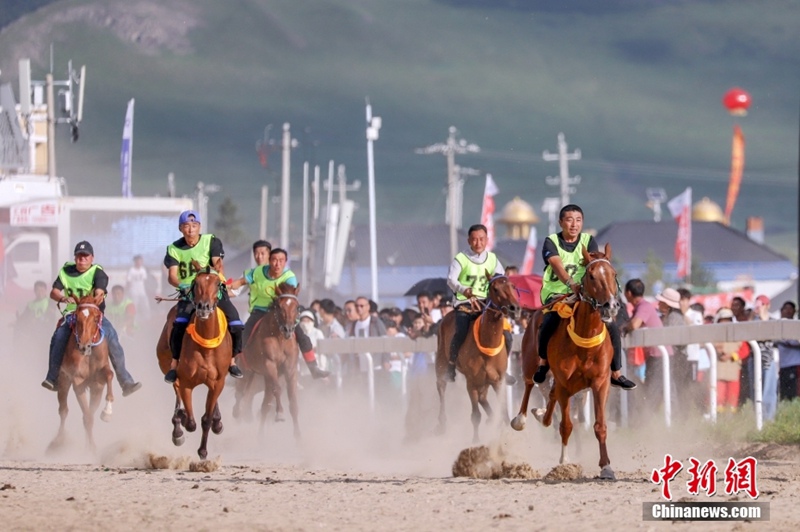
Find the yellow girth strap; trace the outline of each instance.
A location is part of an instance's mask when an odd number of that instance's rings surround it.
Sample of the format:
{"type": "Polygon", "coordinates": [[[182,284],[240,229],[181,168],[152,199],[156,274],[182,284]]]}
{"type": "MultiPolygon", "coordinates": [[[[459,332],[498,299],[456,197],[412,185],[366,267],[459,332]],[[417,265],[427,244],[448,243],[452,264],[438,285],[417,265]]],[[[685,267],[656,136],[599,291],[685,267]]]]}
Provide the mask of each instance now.
{"type": "MultiPolygon", "coordinates": [[[[567,315],[562,314],[561,308],[557,309],[559,315],[563,318],[569,317],[569,322],[567,326],[567,332],[575,345],[582,348],[591,348],[601,345],[604,341],[607,335],[607,329],[604,323],[602,331],[596,336],[589,338],[584,338],[577,335],[574,330],[574,313],[580,302],[576,302],[574,307],[569,309],[569,311],[567,315]]],[[[559,305],[557,303],[554,308],[559,305]]]]}
{"type": "Polygon", "coordinates": [[[187,327],[186,331],[199,346],[205,348],[216,348],[222,343],[227,333],[227,322],[223,312],[218,306],[215,310],[220,329],[220,333],[217,337],[208,339],[201,336],[195,329],[195,317],[187,327]]]}
{"type": "MultiPolygon", "coordinates": [[[[488,356],[496,356],[503,349],[505,340],[503,338],[498,346],[493,348],[488,348],[481,345],[479,338],[479,333],[480,323],[484,315],[480,315],[475,321],[473,325],[473,335],[475,343],[481,353],[488,356]]],[[[511,331],[512,329],[510,322],[504,318],[503,321],[503,329],[506,331],[511,331]]]]}

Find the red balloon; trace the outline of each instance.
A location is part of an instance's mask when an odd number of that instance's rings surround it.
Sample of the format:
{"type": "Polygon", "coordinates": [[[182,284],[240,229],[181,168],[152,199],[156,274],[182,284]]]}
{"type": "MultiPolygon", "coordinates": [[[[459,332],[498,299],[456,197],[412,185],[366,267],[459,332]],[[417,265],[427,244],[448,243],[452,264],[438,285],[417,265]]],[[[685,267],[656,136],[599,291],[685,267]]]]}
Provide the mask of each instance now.
{"type": "Polygon", "coordinates": [[[749,93],[738,87],[734,87],[725,93],[722,99],[722,103],[732,115],[741,116],[746,115],[747,111],[751,104],[751,97],[749,93]]]}

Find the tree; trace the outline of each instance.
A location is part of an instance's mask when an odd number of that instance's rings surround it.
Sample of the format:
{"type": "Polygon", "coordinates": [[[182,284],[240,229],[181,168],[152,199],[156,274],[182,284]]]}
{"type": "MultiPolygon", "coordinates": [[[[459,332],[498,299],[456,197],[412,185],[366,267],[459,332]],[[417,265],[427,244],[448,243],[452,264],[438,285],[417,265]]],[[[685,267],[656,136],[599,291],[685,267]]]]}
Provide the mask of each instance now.
{"type": "Polygon", "coordinates": [[[716,280],[712,271],[705,267],[702,261],[696,257],[692,257],[691,272],[691,284],[697,289],[701,290],[711,288],[716,289],[716,280]]]}
{"type": "Polygon", "coordinates": [[[646,270],[643,281],[645,283],[646,291],[649,293],[653,293],[653,287],[659,282],[663,281],[664,275],[664,262],[655,253],[652,249],[648,251],[645,261],[647,269],[646,270]]]}
{"type": "Polygon", "coordinates": [[[232,248],[241,248],[247,246],[246,236],[242,226],[241,220],[238,218],[236,205],[231,198],[226,196],[219,207],[219,214],[215,222],[215,229],[214,233],[228,246],[232,248]]]}

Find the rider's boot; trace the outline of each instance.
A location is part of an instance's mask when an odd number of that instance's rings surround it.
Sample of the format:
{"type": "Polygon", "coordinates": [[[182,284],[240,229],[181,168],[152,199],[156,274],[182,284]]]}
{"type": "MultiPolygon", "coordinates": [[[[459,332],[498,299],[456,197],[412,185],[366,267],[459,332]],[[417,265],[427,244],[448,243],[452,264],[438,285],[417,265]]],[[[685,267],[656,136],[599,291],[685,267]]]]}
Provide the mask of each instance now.
{"type": "Polygon", "coordinates": [[[622,351],[621,340],[619,330],[615,323],[611,323],[607,327],[614,351],[611,366],[612,371],[610,381],[611,385],[627,391],[637,388],[636,384],[621,374],[622,360],[622,351]]]}
{"type": "Polygon", "coordinates": [[[533,381],[538,384],[542,384],[546,379],[547,374],[549,370],[549,364],[547,360],[547,350],[550,338],[557,327],[560,319],[556,312],[549,312],[544,315],[539,331],[539,341],[538,345],[539,365],[536,372],[533,377],[533,381]]]}
{"type": "Polygon", "coordinates": [[[242,351],[243,339],[243,326],[241,325],[229,327],[232,339],[232,350],[233,356],[231,360],[231,364],[228,371],[231,376],[235,378],[242,378],[244,375],[236,363],[235,357],[242,351]]]}
{"type": "Polygon", "coordinates": [[[328,371],[322,370],[318,365],[314,350],[312,349],[302,354],[304,359],[311,374],[314,379],[320,379],[328,377],[331,373],[328,371]]]}
{"type": "Polygon", "coordinates": [[[170,336],[170,347],[172,354],[171,368],[165,375],[164,380],[168,383],[174,383],[177,379],[177,373],[176,369],[179,358],[185,331],[188,325],[188,320],[186,321],[175,321],[173,324],[170,336]]]}
{"type": "Polygon", "coordinates": [[[456,376],[456,364],[460,348],[467,336],[471,320],[470,315],[460,309],[456,309],[454,322],[455,326],[455,330],[450,345],[449,358],[449,362],[446,369],[445,379],[454,383],[456,376]]]}

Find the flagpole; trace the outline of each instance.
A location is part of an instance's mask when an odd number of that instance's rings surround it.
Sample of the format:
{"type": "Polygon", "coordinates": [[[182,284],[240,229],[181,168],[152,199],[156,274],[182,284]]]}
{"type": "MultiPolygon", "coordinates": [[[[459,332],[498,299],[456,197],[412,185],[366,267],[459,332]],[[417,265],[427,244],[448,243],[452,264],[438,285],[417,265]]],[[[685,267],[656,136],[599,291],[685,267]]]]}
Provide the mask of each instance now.
{"type": "Polygon", "coordinates": [[[121,170],[121,193],[122,197],[132,197],[132,190],[131,186],[132,174],[132,156],[134,107],[135,99],[131,99],[128,103],[123,131],[122,143],[120,160],[121,170]]]}

